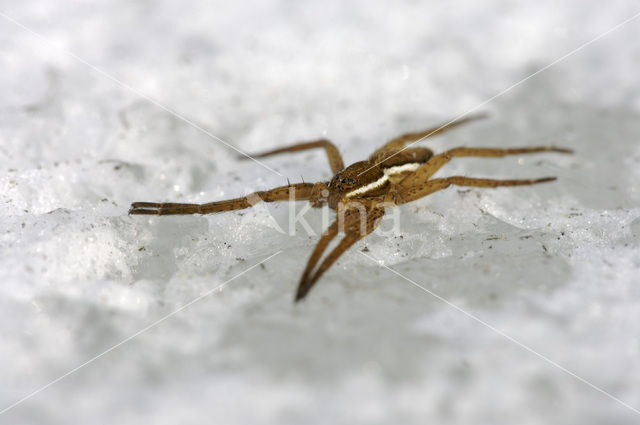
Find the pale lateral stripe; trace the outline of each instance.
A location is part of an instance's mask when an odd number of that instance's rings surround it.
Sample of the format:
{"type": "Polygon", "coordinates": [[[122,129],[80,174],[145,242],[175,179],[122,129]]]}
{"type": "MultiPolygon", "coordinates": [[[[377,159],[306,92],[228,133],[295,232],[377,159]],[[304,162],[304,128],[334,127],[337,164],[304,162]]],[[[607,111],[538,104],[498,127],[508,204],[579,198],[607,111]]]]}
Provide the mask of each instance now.
{"type": "Polygon", "coordinates": [[[423,164],[421,163],[409,163],[401,165],[390,167],[384,170],[385,175],[390,175],[402,173],[408,171],[415,171],[423,164]]]}
{"type": "Polygon", "coordinates": [[[373,182],[352,191],[345,194],[345,197],[349,198],[366,193],[370,191],[378,188],[385,184],[389,179],[389,175],[399,174],[404,172],[417,170],[423,163],[408,163],[403,165],[395,166],[384,169],[384,174],[377,180],[373,182]]]}
{"type": "Polygon", "coordinates": [[[374,189],[378,188],[388,181],[388,176],[385,172],[385,174],[377,180],[369,184],[354,190],[345,194],[345,197],[349,198],[355,196],[362,194],[374,189]]]}

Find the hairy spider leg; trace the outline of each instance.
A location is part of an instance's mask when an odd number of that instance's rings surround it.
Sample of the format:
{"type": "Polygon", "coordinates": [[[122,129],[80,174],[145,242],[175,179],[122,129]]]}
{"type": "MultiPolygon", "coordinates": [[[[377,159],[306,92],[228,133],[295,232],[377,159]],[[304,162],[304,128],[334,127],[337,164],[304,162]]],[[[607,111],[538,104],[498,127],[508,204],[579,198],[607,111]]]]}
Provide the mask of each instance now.
{"type": "Polygon", "coordinates": [[[405,186],[404,181],[396,187],[395,193],[391,194],[392,201],[397,205],[407,203],[429,195],[437,191],[447,188],[451,185],[494,188],[502,186],[514,186],[529,185],[548,182],[556,180],[556,177],[547,177],[535,179],[503,180],[476,178],[456,176],[445,178],[440,178],[427,181],[421,184],[405,186]]]}
{"type": "Polygon", "coordinates": [[[412,186],[428,180],[441,168],[450,161],[453,157],[503,157],[509,155],[528,154],[544,152],[573,153],[569,149],[539,146],[540,147],[529,147],[502,149],[498,148],[473,148],[461,147],[455,148],[434,156],[412,174],[406,177],[402,182],[402,186],[412,186]]]}
{"type": "Polygon", "coordinates": [[[336,220],[327,228],[315,246],[310,257],[309,258],[305,269],[300,280],[300,285],[309,280],[311,273],[329,244],[335,237],[338,233],[339,229],[339,222],[336,220]]]}
{"type": "MultiPolygon", "coordinates": [[[[319,139],[321,140],[300,143],[264,152],[249,155],[249,157],[255,157],[260,158],[286,152],[294,152],[318,148],[324,148],[327,154],[331,171],[335,174],[344,169],[344,162],[336,146],[326,139],[319,139]]],[[[239,159],[246,159],[246,156],[243,156],[239,159]]]]}
{"type": "Polygon", "coordinates": [[[325,258],[315,271],[312,273],[314,269],[331,240],[338,234],[338,230],[340,226],[339,219],[334,222],[323,235],[317,244],[308,262],[299,284],[294,301],[298,302],[303,299],[327,269],[346,251],[359,240],[363,238],[377,228],[384,214],[384,208],[373,208],[367,210],[366,217],[366,221],[363,227],[361,221],[362,217],[359,210],[349,210],[344,214],[345,226],[345,236],[338,244],[325,258]]]}
{"type": "Polygon", "coordinates": [[[424,138],[432,137],[443,133],[457,126],[477,120],[486,118],[487,114],[482,113],[482,114],[469,115],[460,119],[454,120],[450,122],[436,126],[430,128],[422,131],[404,134],[391,140],[377,150],[370,156],[370,160],[373,160],[382,153],[392,151],[399,151],[411,142],[415,142],[424,138]]]}
{"type": "Polygon", "coordinates": [[[248,208],[261,201],[266,202],[310,200],[316,194],[314,189],[319,185],[311,183],[299,183],[290,185],[279,187],[266,191],[259,191],[248,195],[244,197],[202,204],[174,203],[134,202],[129,210],[129,214],[138,215],[173,215],[196,214],[208,214],[248,208]]]}

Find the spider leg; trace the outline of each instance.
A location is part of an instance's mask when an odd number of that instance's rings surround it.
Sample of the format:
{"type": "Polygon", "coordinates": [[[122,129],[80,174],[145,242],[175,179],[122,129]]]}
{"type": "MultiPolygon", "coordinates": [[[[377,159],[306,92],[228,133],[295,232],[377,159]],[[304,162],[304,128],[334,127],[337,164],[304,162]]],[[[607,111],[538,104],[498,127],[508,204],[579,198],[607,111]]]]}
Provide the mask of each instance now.
{"type": "Polygon", "coordinates": [[[434,156],[412,174],[406,177],[402,182],[402,186],[411,186],[427,180],[431,177],[454,157],[503,157],[508,155],[529,154],[543,152],[573,153],[571,150],[562,148],[538,146],[539,147],[530,147],[503,149],[497,148],[471,148],[463,147],[455,148],[434,156]]]}
{"type": "Polygon", "coordinates": [[[309,200],[314,192],[314,183],[299,183],[280,187],[265,191],[261,191],[250,194],[244,197],[202,204],[174,203],[134,202],[129,210],[129,214],[140,215],[166,215],[189,214],[207,214],[242,209],[250,207],[261,201],[266,202],[297,200],[309,200]]]}
{"type": "Polygon", "coordinates": [[[556,180],[556,177],[547,177],[535,179],[503,180],[474,178],[459,176],[451,176],[453,177],[433,179],[414,186],[405,186],[403,181],[401,185],[396,186],[396,191],[393,197],[393,202],[397,205],[407,203],[429,195],[437,191],[447,188],[451,185],[477,187],[483,187],[494,188],[502,186],[512,186],[529,185],[553,181],[556,180]]]}
{"type": "Polygon", "coordinates": [[[301,282],[308,281],[310,275],[312,271],[319,261],[322,255],[331,241],[333,240],[338,233],[338,221],[336,221],[330,225],[322,235],[320,239],[316,245],[308,261],[305,269],[301,278],[301,282]]]}
{"type": "MultiPolygon", "coordinates": [[[[334,174],[344,169],[344,162],[336,146],[328,140],[322,139],[320,140],[300,143],[269,151],[250,155],[248,156],[259,158],[287,152],[294,152],[317,148],[324,148],[327,154],[330,166],[333,173],[334,174]]],[[[243,156],[239,159],[246,159],[246,156],[243,156]]]]}
{"type": "Polygon", "coordinates": [[[312,273],[322,254],[326,249],[329,243],[338,234],[338,221],[334,222],[323,236],[316,246],[307,264],[305,271],[302,276],[296,293],[295,300],[297,302],[304,298],[322,275],[335,261],[355,243],[369,234],[379,225],[380,219],[384,214],[384,208],[375,208],[367,211],[366,222],[361,227],[360,219],[360,215],[354,213],[349,216],[345,215],[346,227],[346,235],[330,253],[325,258],[315,271],[312,273]]]}
{"type": "Polygon", "coordinates": [[[407,133],[393,139],[378,149],[370,156],[370,160],[374,160],[379,155],[384,152],[393,151],[398,151],[410,143],[423,139],[444,133],[446,131],[463,124],[473,121],[486,118],[487,114],[478,114],[474,115],[471,115],[437,126],[419,132],[407,133]]]}

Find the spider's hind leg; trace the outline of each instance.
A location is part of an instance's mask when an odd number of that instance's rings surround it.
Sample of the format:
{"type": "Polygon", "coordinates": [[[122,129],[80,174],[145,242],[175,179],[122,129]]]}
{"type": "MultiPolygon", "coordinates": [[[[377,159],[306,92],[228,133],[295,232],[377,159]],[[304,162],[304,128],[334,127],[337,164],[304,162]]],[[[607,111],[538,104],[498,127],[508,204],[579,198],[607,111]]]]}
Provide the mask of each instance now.
{"type": "Polygon", "coordinates": [[[572,153],[569,149],[554,147],[537,146],[537,147],[510,148],[506,149],[496,148],[476,148],[458,147],[432,157],[413,174],[405,178],[401,184],[407,187],[415,185],[428,180],[440,169],[455,157],[490,157],[494,158],[503,157],[509,155],[530,154],[543,152],[572,153]]]}
{"type": "Polygon", "coordinates": [[[530,185],[548,182],[556,180],[556,177],[547,177],[535,179],[502,180],[466,177],[461,176],[451,176],[453,177],[433,179],[414,186],[397,185],[395,191],[392,195],[392,201],[397,205],[407,203],[421,198],[443,189],[447,188],[452,185],[474,187],[479,187],[494,188],[504,186],[515,186],[530,185]]]}
{"type": "Polygon", "coordinates": [[[436,126],[422,131],[411,133],[407,133],[393,139],[378,149],[371,155],[370,160],[379,155],[386,152],[402,150],[407,145],[431,137],[438,135],[463,124],[477,120],[486,118],[487,114],[479,113],[481,114],[468,115],[462,118],[456,119],[447,123],[436,126]]]}

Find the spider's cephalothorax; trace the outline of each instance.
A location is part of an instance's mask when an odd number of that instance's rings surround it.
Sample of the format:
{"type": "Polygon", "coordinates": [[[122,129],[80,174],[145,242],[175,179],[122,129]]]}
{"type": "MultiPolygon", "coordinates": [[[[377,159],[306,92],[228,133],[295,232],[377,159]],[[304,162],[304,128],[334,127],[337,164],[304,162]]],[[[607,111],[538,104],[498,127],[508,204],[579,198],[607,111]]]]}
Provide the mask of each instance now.
{"type": "Polygon", "coordinates": [[[329,192],[328,201],[329,208],[336,209],[339,203],[347,201],[356,197],[373,196],[383,194],[388,188],[389,182],[381,166],[377,164],[366,161],[361,161],[355,163],[336,174],[327,186],[329,192]]]}
{"type": "Polygon", "coordinates": [[[269,190],[257,192],[245,197],[202,204],[134,202],[128,213],[137,215],[206,214],[247,208],[256,203],[249,201],[257,198],[265,202],[297,200],[307,200],[314,208],[327,204],[330,208],[338,210],[338,218],[324,232],[309,259],[298,286],[296,301],[303,298],[327,269],[349,248],[376,228],[384,214],[384,206],[404,204],[423,197],[452,185],[479,187],[490,187],[528,185],[552,181],[555,177],[518,180],[498,180],[463,177],[431,178],[435,173],[454,157],[501,157],[509,155],[549,152],[571,153],[568,149],[552,147],[530,147],[503,149],[497,148],[454,148],[436,156],[428,148],[407,148],[406,146],[443,132],[461,124],[484,116],[478,115],[452,121],[447,124],[422,131],[403,135],[390,141],[376,151],[365,161],[357,162],[345,168],[343,161],[335,145],[326,140],[301,143],[252,156],[264,157],[280,153],[306,150],[320,147],[325,148],[334,177],[328,182],[290,184],[269,190]],[[322,258],[329,244],[341,231],[345,235],[335,248],[322,258]]]}

